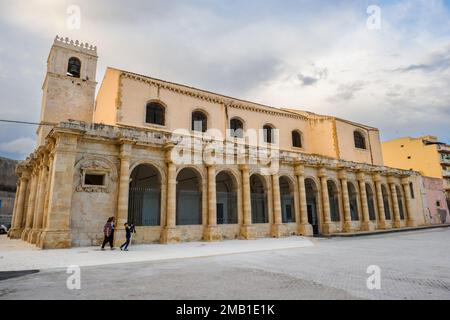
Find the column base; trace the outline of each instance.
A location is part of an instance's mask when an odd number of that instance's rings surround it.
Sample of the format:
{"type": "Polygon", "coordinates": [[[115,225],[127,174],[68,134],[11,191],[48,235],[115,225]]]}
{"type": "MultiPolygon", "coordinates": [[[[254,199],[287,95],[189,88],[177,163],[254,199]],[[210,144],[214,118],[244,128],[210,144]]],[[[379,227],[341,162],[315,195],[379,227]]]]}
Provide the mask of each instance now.
{"type": "Polygon", "coordinates": [[[322,228],[322,233],[326,235],[334,233],[336,230],[335,225],[332,223],[323,223],[322,228]]]}
{"type": "Polygon", "coordinates": [[[220,228],[217,226],[206,226],[204,229],[203,236],[203,240],[209,242],[220,241],[222,240],[222,236],[220,228]]]}
{"type": "Polygon", "coordinates": [[[378,229],[382,230],[389,229],[390,227],[390,225],[385,221],[378,221],[377,228],[378,229]]]}
{"type": "Polygon", "coordinates": [[[256,239],[257,233],[256,234],[256,229],[254,226],[250,225],[242,225],[240,229],[240,237],[247,240],[256,239]]]}
{"type": "Polygon", "coordinates": [[[392,225],[393,228],[401,228],[401,221],[394,221],[392,225]]]}
{"type": "Polygon", "coordinates": [[[41,235],[39,239],[39,243],[37,243],[37,246],[43,249],[50,249],[71,248],[71,230],[44,230],[41,235]]]}
{"type": "Polygon", "coordinates": [[[351,221],[346,221],[345,223],[344,221],[343,230],[344,232],[349,233],[354,231],[353,225],[351,221]]]}
{"type": "Polygon", "coordinates": [[[176,227],[172,227],[170,228],[166,227],[162,232],[160,242],[164,244],[169,244],[178,243],[181,241],[180,238],[179,231],[176,227]]]}
{"type": "Polygon", "coordinates": [[[8,237],[11,239],[20,239],[22,234],[23,230],[22,228],[11,228],[8,233],[8,237]]]}
{"type": "Polygon", "coordinates": [[[298,234],[304,236],[313,236],[313,229],[312,225],[308,223],[303,223],[305,224],[300,224],[298,227],[298,234]]]}
{"type": "Polygon", "coordinates": [[[288,235],[287,228],[287,226],[283,224],[272,224],[271,229],[271,236],[275,238],[277,238],[284,237],[288,235]]]}
{"type": "Polygon", "coordinates": [[[37,243],[41,233],[42,233],[42,230],[40,229],[35,229],[31,231],[28,236],[28,242],[33,243],[31,244],[35,244],[37,243]]]}
{"type": "Polygon", "coordinates": [[[415,220],[407,220],[407,226],[410,227],[416,227],[417,225],[417,224],[415,220]]]}
{"type": "Polygon", "coordinates": [[[360,229],[362,231],[374,231],[375,229],[374,224],[373,226],[372,222],[368,221],[363,221],[365,222],[361,222],[360,229]]]}
{"type": "Polygon", "coordinates": [[[21,240],[26,241],[28,240],[28,236],[31,230],[31,228],[25,228],[22,232],[21,236],[21,240]]]}

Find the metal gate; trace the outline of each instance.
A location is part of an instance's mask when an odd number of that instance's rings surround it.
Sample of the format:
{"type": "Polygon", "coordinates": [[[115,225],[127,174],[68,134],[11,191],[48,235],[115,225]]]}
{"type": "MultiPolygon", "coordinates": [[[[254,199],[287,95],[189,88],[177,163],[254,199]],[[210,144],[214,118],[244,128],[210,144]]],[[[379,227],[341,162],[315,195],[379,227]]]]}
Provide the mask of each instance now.
{"type": "Polygon", "coordinates": [[[159,189],[146,188],[140,187],[133,187],[129,189],[128,221],[129,223],[133,223],[137,226],[160,226],[160,198],[161,194],[159,189]]]}

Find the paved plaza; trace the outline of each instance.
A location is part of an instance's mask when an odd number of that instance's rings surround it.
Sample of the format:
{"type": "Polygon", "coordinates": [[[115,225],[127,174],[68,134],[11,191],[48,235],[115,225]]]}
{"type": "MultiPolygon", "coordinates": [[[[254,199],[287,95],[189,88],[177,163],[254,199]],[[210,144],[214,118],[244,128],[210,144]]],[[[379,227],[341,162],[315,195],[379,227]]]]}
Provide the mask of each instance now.
{"type": "Polygon", "coordinates": [[[68,249],[59,253],[66,257],[83,254],[92,256],[88,259],[81,259],[81,290],[69,290],[66,285],[68,274],[63,262],[73,263],[69,258],[60,260],[53,258],[56,251],[42,251],[24,247],[2,237],[0,248],[0,299],[204,299],[450,299],[450,228],[433,229],[349,238],[311,239],[296,237],[284,239],[261,239],[247,245],[246,249],[239,251],[237,245],[242,241],[233,241],[222,244],[196,243],[171,246],[137,246],[129,252],[111,251],[99,252],[97,248],[68,249]],[[369,290],[367,286],[367,267],[377,265],[381,272],[381,289],[369,290]],[[28,261],[24,264],[26,271],[19,272],[18,264],[24,252],[30,253],[28,261]],[[55,268],[49,267],[51,263],[41,261],[44,255],[55,261],[55,268]],[[172,253],[165,255],[164,248],[172,253]],[[33,265],[32,259],[39,262],[33,265]],[[32,270],[40,264],[41,268],[32,270]]]}

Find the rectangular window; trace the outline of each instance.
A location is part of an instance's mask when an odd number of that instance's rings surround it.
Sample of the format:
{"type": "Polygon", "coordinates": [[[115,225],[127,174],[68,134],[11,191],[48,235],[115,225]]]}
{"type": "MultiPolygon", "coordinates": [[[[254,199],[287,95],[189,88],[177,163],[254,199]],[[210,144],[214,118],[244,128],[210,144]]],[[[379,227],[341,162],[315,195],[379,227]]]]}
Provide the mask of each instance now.
{"type": "Polygon", "coordinates": [[[415,198],[414,193],[413,183],[411,182],[410,181],[409,185],[411,197],[413,199],[415,198]]]}
{"type": "Polygon", "coordinates": [[[103,186],[104,184],[104,179],[105,175],[103,174],[85,174],[84,184],[86,185],[103,186]]]}

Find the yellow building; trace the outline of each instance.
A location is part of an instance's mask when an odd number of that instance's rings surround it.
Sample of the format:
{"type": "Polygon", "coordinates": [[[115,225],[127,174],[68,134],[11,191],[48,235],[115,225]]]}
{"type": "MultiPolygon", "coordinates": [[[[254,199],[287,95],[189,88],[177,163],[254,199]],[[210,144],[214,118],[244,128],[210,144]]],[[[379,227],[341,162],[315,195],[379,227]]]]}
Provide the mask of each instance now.
{"type": "Polygon", "coordinates": [[[43,89],[41,124],[37,132],[38,147],[27,159],[18,165],[19,184],[10,237],[23,239],[44,248],[95,245],[101,243],[104,222],[112,215],[117,220],[116,243],[124,238],[123,224],[128,221],[138,225],[134,240],[139,243],[187,241],[286,236],[294,234],[306,235],[364,231],[421,225],[426,224],[416,171],[384,167],[378,129],[358,123],[289,108],[275,108],[114,68],[107,69],[98,93],[95,98],[97,53],[95,47],[65,38],[56,37],[50,52],[43,89]]]}
{"type": "MultiPolygon", "coordinates": [[[[441,210],[446,210],[450,201],[450,145],[445,144],[438,141],[437,137],[431,136],[423,136],[415,138],[409,137],[400,138],[384,142],[382,144],[383,157],[385,165],[410,170],[419,171],[424,178],[423,183],[427,200],[427,206],[432,216],[436,214],[441,210]]],[[[443,219],[430,219],[439,222],[446,221],[443,219]]]]}

